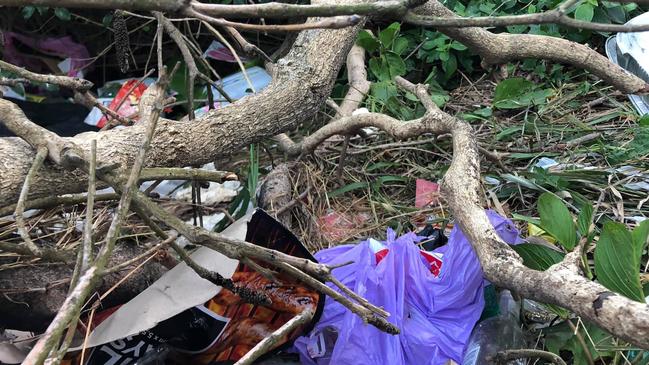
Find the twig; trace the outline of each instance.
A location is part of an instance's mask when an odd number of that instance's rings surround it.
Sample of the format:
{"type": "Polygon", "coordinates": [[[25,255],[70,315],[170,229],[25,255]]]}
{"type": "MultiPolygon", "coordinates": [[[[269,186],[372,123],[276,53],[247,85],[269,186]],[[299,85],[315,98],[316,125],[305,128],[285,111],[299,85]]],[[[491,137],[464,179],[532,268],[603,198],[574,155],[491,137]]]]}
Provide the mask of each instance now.
{"type": "Polygon", "coordinates": [[[107,275],[115,273],[123,270],[154,254],[155,253],[165,246],[176,240],[178,236],[177,232],[173,231],[175,232],[170,233],[166,239],[156,244],[152,247],[141,254],[129,260],[116,265],[103,271],[101,275],[107,275]]]}
{"type": "Polygon", "coordinates": [[[265,52],[255,45],[247,41],[238,31],[238,30],[232,27],[225,27],[223,28],[228,34],[228,35],[234,39],[245,54],[251,56],[257,55],[264,59],[267,62],[274,62],[265,52]]]}
{"type": "Polygon", "coordinates": [[[24,364],[34,364],[41,365],[52,349],[58,343],[62,333],[79,312],[85,300],[93,288],[98,277],[105,267],[111,255],[116,242],[121,225],[127,215],[133,194],[145,159],[161,110],[165,89],[168,83],[167,77],[161,77],[156,84],[152,85],[143,96],[141,104],[150,103],[150,110],[146,110],[143,116],[143,121],[147,128],[142,144],[138,152],[125,185],[123,186],[121,198],[105,239],[105,243],[101,248],[93,264],[82,274],[76,287],[66,298],[60,310],[52,321],[43,335],[26,357],[24,364]],[[154,102],[149,101],[154,98],[154,102]]]}
{"type": "Polygon", "coordinates": [[[221,41],[230,51],[234,57],[245,79],[253,93],[257,92],[256,91],[241,60],[236,51],[223,35],[217,30],[208,22],[202,21],[205,27],[221,41]]]}
{"type": "Polygon", "coordinates": [[[208,4],[192,2],[191,7],[195,10],[206,15],[222,18],[280,18],[303,17],[329,17],[343,15],[371,15],[375,16],[388,15],[392,17],[399,17],[404,15],[414,2],[408,1],[402,1],[388,0],[371,3],[337,4],[321,4],[303,5],[275,2],[263,3],[251,5],[236,5],[208,4]]]}
{"type": "Polygon", "coordinates": [[[566,365],[565,361],[558,355],[551,352],[535,349],[516,349],[510,350],[501,351],[494,355],[492,359],[496,364],[503,364],[507,363],[512,360],[520,359],[525,358],[539,358],[547,361],[552,363],[556,365],[566,365]]]}
{"type": "Polygon", "coordinates": [[[0,69],[4,69],[31,81],[54,84],[83,92],[89,90],[94,86],[92,82],[82,79],[63,76],[48,75],[35,73],[11,64],[4,61],[0,61],[0,69]]]}
{"type": "Polygon", "coordinates": [[[99,109],[103,114],[108,116],[118,121],[123,125],[127,125],[132,124],[132,121],[122,116],[115,111],[105,106],[101,103],[88,91],[83,93],[79,92],[75,92],[74,97],[74,101],[79,104],[85,106],[89,108],[95,107],[99,109]]]}
{"type": "Polygon", "coordinates": [[[556,9],[540,13],[517,15],[477,17],[459,17],[451,18],[420,15],[413,12],[409,12],[403,17],[403,21],[416,25],[429,27],[444,28],[490,27],[498,27],[518,25],[556,24],[579,29],[606,32],[639,32],[649,30],[649,24],[615,24],[595,23],[574,19],[566,15],[561,6],[556,9]]]}
{"type": "Polygon", "coordinates": [[[275,25],[277,24],[265,25],[232,22],[224,19],[211,17],[198,12],[192,9],[188,9],[185,14],[221,27],[231,27],[237,29],[256,31],[273,32],[297,32],[310,29],[338,29],[353,26],[359,23],[362,18],[356,15],[325,18],[306,23],[298,24],[275,25]]]}
{"type": "Polygon", "coordinates": [[[291,319],[275,331],[258,343],[234,364],[237,365],[250,365],[261,356],[276,347],[280,341],[284,341],[294,330],[312,319],[314,315],[314,311],[307,309],[291,319]]]}
{"type": "Polygon", "coordinates": [[[363,319],[364,322],[374,325],[377,328],[390,334],[398,334],[401,332],[398,328],[381,316],[376,315],[375,312],[367,308],[352,301],[348,298],[324,284],[285,262],[278,262],[277,266],[295,278],[339,302],[363,319]]]}
{"type": "Polygon", "coordinates": [[[200,169],[170,168],[144,168],[140,176],[140,181],[153,180],[172,180],[176,179],[202,181],[208,181],[219,182],[237,179],[237,175],[231,172],[225,171],[215,171],[200,169]]]}
{"type": "Polygon", "coordinates": [[[91,148],[89,166],[89,173],[86,209],[86,219],[84,227],[83,241],[81,259],[81,267],[80,272],[83,273],[90,265],[92,258],[92,247],[93,243],[92,236],[94,205],[94,201],[96,190],[95,176],[96,170],[96,148],[97,150],[96,140],[91,140],[91,148]]]}
{"type": "Polygon", "coordinates": [[[33,242],[25,226],[24,218],[25,202],[29,193],[30,186],[37,172],[42,165],[47,155],[48,151],[46,147],[38,147],[37,152],[32,165],[26,176],[19,198],[16,204],[15,216],[16,224],[18,232],[23,240],[24,245],[28,247],[32,254],[36,256],[41,256],[43,251],[33,242]]]}
{"type": "Polygon", "coordinates": [[[237,285],[230,279],[224,277],[217,272],[211,271],[196,263],[185,251],[182,247],[178,246],[175,242],[171,242],[170,245],[178,254],[182,260],[202,278],[209,281],[214,284],[222,287],[232,292],[240,297],[246,302],[257,305],[271,305],[272,301],[265,293],[251,289],[241,285],[237,285]]]}

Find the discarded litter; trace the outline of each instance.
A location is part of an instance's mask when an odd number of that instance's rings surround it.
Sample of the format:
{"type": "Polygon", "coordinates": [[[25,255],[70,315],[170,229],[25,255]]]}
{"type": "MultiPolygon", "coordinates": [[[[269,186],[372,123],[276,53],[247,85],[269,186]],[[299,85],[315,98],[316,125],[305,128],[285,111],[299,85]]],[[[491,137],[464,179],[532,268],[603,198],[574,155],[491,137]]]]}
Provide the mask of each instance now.
{"type": "MultiPolygon", "coordinates": [[[[337,264],[354,261],[349,265],[338,268],[332,272],[342,283],[377,306],[382,307],[391,314],[388,320],[401,329],[400,335],[390,335],[364,323],[362,319],[327,296],[321,319],[309,335],[298,338],[294,344],[303,364],[313,365],[336,364],[444,364],[449,360],[460,362],[473,327],[480,317],[484,305],[483,288],[484,282],[481,267],[472,247],[459,228],[455,227],[450,234],[448,244],[428,253],[440,261],[441,267],[437,275],[432,271],[429,263],[416,244],[422,239],[412,232],[398,237],[390,229],[385,243],[371,238],[356,245],[342,245],[320,251],[315,255],[319,262],[326,264],[337,264]]],[[[518,241],[518,232],[510,221],[491,211],[487,211],[491,223],[504,241],[512,244],[518,241]]]]}
{"type": "MultiPolygon", "coordinates": [[[[499,351],[522,348],[524,345],[523,333],[520,327],[520,303],[514,300],[511,294],[507,289],[500,292],[499,303],[500,314],[494,317],[488,318],[476,325],[471,335],[464,358],[462,362],[463,365],[478,365],[491,363],[489,358],[495,355],[499,351]]],[[[521,360],[508,363],[511,364],[522,365],[526,363],[521,360]]]]}
{"type": "MultiPolygon", "coordinates": [[[[238,296],[200,277],[183,263],[174,268],[139,295],[124,305],[96,314],[92,324],[94,328],[87,342],[86,364],[113,364],[140,363],[154,360],[197,364],[230,363],[237,361],[258,343],[293,317],[305,310],[311,310],[316,313],[312,321],[317,321],[323,306],[322,295],[304,286],[291,277],[281,274],[276,275],[277,282],[272,282],[239,261],[233,260],[203,246],[190,256],[208,270],[215,271],[239,285],[255,290],[261,290],[271,298],[272,304],[268,306],[248,304],[238,296]],[[142,358],[149,353],[147,360],[142,358]]],[[[314,260],[309,252],[289,231],[263,211],[258,210],[236,222],[222,233],[229,237],[241,239],[295,256],[314,260]]],[[[308,323],[278,342],[276,348],[285,344],[312,325],[308,323]]],[[[80,360],[80,347],[76,346],[70,354],[67,364],[78,364],[80,360]]]]}
{"type": "Polygon", "coordinates": [[[540,157],[542,158],[539,158],[534,166],[541,168],[545,170],[558,165],[560,164],[555,160],[550,158],[544,157],[540,157]]]}
{"type": "Polygon", "coordinates": [[[415,207],[420,209],[425,207],[432,206],[437,206],[439,203],[439,184],[422,179],[416,179],[415,207]]]}
{"type": "MultiPolygon", "coordinates": [[[[223,61],[233,63],[237,61],[233,53],[226,46],[219,42],[214,39],[210,45],[203,54],[203,58],[210,58],[219,61],[223,61]]],[[[248,59],[240,55],[239,58],[242,62],[248,61],[248,59]]]]}
{"type": "MultiPolygon", "coordinates": [[[[264,89],[272,80],[271,76],[261,67],[256,66],[246,69],[246,73],[252,84],[254,91],[250,89],[250,87],[242,71],[225,77],[221,80],[220,84],[226,94],[233,100],[238,100],[246,96],[251,95],[264,89]]],[[[215,100],[213,105],[216,110],[230,104],[225,98],[216,88],[212,88],[212,92],[215,100]]],[[[206,106],[195,110],[195,116],[199,117],[205,114],[210,109],[206,106]]]]}
{"type": "MultiPolygon", "coordinates": [[[[128,79],[111,81],[107,83],[101,88],[98,89],[98,101],[104,106],[114,111],[121,116],[126,117],[130,117],[137,113],[139,101],[144,92],[156,79],[151,78],[147,78],[140,84],[138,79],[128,79]]],[[[99,128],[104,127],[107,122],[107,118],[98,107],[94,107],[87,116],[84,121],[86,124],[95,126],[99,128]]]]}
{"type": "Polygon", "coordinates": [[[83,78],[83,69],[92,62],[88,51],[85,46],[74,41],[71,37],[67,36],[56,38],[51,37],[42,39],[13,32],[3,31],[0,35],[3,39],[3,54],[4,60],[14,65],[21,66],[35,72],[43,72],[47,73],[52,72],[56,74],[63,74],[67,76],[83,78]],[[25,48],[31,49],[30,53],[24,53],[20,51],[25,48]]]}
{"type": "MultiPolygon", "coordinates": [[[[647,82],[649,82],[649,47],[649,31],[639,32],[619,33],[609,38],[606,43],[606,53],[611,61],[647,82]]],[[[649,114],[649,96],[645,95],[629,95],[629,98],[640,115],[649,114]]],[[[649,24],[649,12],[645,12],[626,23],[628,25],[632,25],[649,24]]]]}
{"type": "Polygon", "coordinates": [[[365,222],[369,219],[369,215],[363,213],[351,214],[331,210],[324,215],[318,218],[319,231],[326,240],[330,242],[340,242],[348,240],[351,237],[355,235],[359,227],[363,226],[365,222]]]}

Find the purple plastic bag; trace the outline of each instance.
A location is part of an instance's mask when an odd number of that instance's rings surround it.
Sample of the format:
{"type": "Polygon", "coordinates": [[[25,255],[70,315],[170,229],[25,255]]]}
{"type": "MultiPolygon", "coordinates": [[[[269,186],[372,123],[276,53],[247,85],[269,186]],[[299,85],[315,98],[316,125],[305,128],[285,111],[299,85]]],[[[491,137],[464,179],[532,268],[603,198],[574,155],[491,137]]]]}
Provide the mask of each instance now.
{"type": "MultiPolygon", "coordinates": [[[[390,251],[377,265],[375,255],[367,241],[354,245],[344,245],[320,251],[315,256],[320,263],[333,264],[354,261],[354,263],[334,270],[334,275],[347,286],[374,304],[384,308],[392,315],[387,319],[401,329],[400,335],[390,335],[363,323],[362,319],[327,296],[322,317],[310,334],[316,335],[326,327],[335,327],[339,335],[328,363],[337,365],[368,364],[372,363],[398,365],[415,364],[444,364],[451,359],[460,363],[471,332],[482,312],[484,305],[483,289],[484,283],[482,270],[477,257],[467,239],[456,224],[450,235],[448,243],[434,252],[443,253],[443,264],[439,277],[434,277],[422,259],[419,248],[412,243],[421,239],[412,232],[396,238],[394,232],[389,229],[386,244],[390,251]]],[[[486,211],[490,221],[502,239],[509,244],[520,243],[519,233],[511,222],[492,211],[486,211]]],[[[308,335],[296,339],[294,346],[300,356],[302,364],[318,364],[308,354],[307,345],[316,340],[308,335]]]]}

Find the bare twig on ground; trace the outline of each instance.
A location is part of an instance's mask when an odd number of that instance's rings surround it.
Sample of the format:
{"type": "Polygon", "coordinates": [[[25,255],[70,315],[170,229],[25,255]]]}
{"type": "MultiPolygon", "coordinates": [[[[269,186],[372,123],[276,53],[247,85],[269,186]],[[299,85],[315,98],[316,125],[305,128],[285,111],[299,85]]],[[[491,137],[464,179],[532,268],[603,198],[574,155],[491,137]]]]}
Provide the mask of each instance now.
{"type": "Polygon", "coordinates": [[[297,328],[311,320],[315,313],[311,310],[306,310],[291,319],[275,331],[258,343],[234,364],[237,365],[250,365],[261,356],[276,347],[279,342],[284,340],[288,336],[297,328]]]}
{"type": "Polygon", "coordinates": [[[566,365],[565,361],[559,356],[551,352],[535,349],[520,349],[516,350],[507,350],[499,352],[491,359],[497,364],[505,364],[513,360],[527,358],[537,358],[545,360],[556,365],[566,365]]]}

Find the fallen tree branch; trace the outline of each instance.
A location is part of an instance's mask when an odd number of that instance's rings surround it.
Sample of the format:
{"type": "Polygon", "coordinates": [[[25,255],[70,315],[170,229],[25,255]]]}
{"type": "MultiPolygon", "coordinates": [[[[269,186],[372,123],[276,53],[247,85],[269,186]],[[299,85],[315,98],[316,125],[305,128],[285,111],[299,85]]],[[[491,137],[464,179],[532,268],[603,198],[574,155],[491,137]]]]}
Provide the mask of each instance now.
{"type": "Polygon", "coordinates": [[[82,273],[76,286],[72,289],[61,308],[44,333],[24,360],[23,364],[33,364],[40,365],[48,356],[53,347],[57,345],[64,330],[70,325],[72,320],[77,316],[86,299],[95,286],[97,280],[109,261],[119,234],[120,227],[127,215],[132,197],[137,189],[136,183],[138,182],[140,173],[153,136],[156,125],[162,109],[164,94],[168,81],[163,71],[158,82],[147,89],[142,98],[140,106],[151,106],[141,111],[143,119],[142,123],[146,125],[147,131],[122,192],[119,204],[111,222],[104,244],[99,251],[93,264],[82,273]],[[145,105],[151,99],[156,99],[151,105],[145,105]]]}
{"type": "MultiPolygon", "coordinates": [[[[457,17],[433,16],[417,14],[417,12],[408,12],[402,19],[407,23],[422,26],[440,28],[496,27],[502,27],[514,25],[525,25],[554,24],[578,29],[605,32],[639,32],[649,30],[649,24],[616,24],[596,23],[572,18],[566,15],[568,6],[560,6],[555,9],[539,13],[517,15],[499,16],[471,17],[457,17]]],[[[563,4],[574,4],[574,1],[568,0],[563,4]]]]}
{"type": "MultiPolygon", "coordinates": [[[[570,64],[576,67],[587,70],[622,92],[628,94],[632,94],[649,92],[649,86],[646,82],[611,62],[605,57],[584,45],[564,39],[547,36],[527,34],[495,34],[481,28],[460,28],[446,27],[439,31],[463,44],[482,57],[484,66],[502,64],[515,60],[527,58],[538,59],[545,59],[557,62],[570,64]]],[[[413,10],[417,14],[442,18],[457,19],[457,15],[443,5],[437,0],[429,0],[427,3],[413,10]]]]}
{"type": "Polygon", "coordinates": [[[215,18],[196,11],[190,8],[185,11],[186,15],[196,18],[221,27],[230,27],[243,30],[271,32],[297,32],[312,29],[337,29],[349,27],[359,24],[363,18],[356,15],[332,17],[330,18],[323,18],[310,22],[295,24],[288,24],[284,25],[272,24],[263,25],[244,23],[238,23],[229,21],[222,18],[215,18]]]}
{"type": "Polygon", "coordinates": [[[527,298],[568,308],[584,318],[595,323],[616,336],[645,349],[649,348],[649,306],[631,300],[621,295],[611,292],[599,284],[580,275],[576,264],[580,262],[578,252],[573,260],[573,255],[544,272],[533,270],[524,266],[519,256],[496,234],[480,204],[480,163],[477,143],[470,125],[439,110],[421,91],[426,88],[413,85],[400,78],[396,83],[419,95],[428,112],[421,118],[409,121],[400,121],[385,115],[371,113],[342,118],[324,126],[292,147],[292,154],[308,153],[329,137],[339,134],[346,134],[363,127],[373,126],[383,130],[396,139],[402,139],[420,136],[429,133],[436,134],[451,133],[454,153],[452,163],[441,182],[443,192],[459,226],[467,236],[478,256],[486,278],[496,285],[510,289],[527,298]]]}

